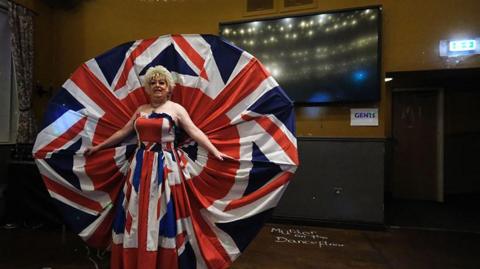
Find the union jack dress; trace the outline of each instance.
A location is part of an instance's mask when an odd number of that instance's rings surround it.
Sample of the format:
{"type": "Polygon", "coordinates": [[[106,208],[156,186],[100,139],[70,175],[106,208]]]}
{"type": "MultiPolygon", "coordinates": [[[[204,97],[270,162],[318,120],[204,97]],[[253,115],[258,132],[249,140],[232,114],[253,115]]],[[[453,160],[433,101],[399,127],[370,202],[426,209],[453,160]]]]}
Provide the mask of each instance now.
{"type": "Polygon", "coordinates": [[[292,103],[261,63],[251,55],[213,35],[167,35],[159,37],[126,43],[86,62],[76,70],[50,102],[45,114],[44,127],[37,137],[33,152],[38,167],[49,192],[56,202],[71,230],[77,233],[89,244],[96,247],[112,247],[111,268],[228,268],[255,236],[278,202],[298,166],[293,107],[292,103]],[[193,121],[209,138],[218,149],[233,158],[220,162],[178,128],[173,118],[165,113],[139,114],[134,121],[136,134],[120,144],[88,156],[83,155],[85,148],[102,142],[125,125],[139,106],[148,102],[141,83],[148,67],[162,65],[171,71],[177,81],[171,99],[185,107],[193,121]]]}

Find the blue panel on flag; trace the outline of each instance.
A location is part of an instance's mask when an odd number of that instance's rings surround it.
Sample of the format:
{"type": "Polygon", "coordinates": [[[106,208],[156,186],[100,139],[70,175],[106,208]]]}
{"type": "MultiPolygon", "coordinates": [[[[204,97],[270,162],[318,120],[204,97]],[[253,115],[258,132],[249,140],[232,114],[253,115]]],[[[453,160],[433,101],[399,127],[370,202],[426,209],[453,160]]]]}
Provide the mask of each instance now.
{"type": "Polygon", "coordinates": [[[62,214],[67,225],[73,232],[78,233],[82,232],[88,225],[98,218],[98,216],[89,214],[77,209],[77,208],[68,205],[58,200],[54,199],[53,200],[55,204],[62,214]]]}
{"type": "Polygon", "coordinates": [[[247,188],[245,189],[244,196],[245,196],[257,190],[263,186],[276,175],[282,171],[280,167],[274,163],[268,160],[262,152],[254,142],[252,148],[252,160],[253,166],[250,172],[249,181],[247,188]]]}
{"type": "Polygon", "coordinates": [[[57,151],[59,152],[52,153],[51,157],[44,160],[48,163],[48,165],[55,168],[55,172],[59,174],[64,180],[68,181],[71,185],[80,190],[81,190],[80,182],[78,177],[74,174],[72,169],[73,165],[74,157],[78,155],[74,154],[80,149],[82,143],[82,139],[78,139],[78,140],[67,148],[57,151]]]}
{"type": "MultiPolygon", "coordinates": [[[[159,155],[157,158],[157,171],[164,171],[164,159],[165,157],[162,151],[161,152],[160,150],[159,155]]],[[[157,184],[160,185],[164,182],[164,173],[162,172],[158,173],[157,174],[157,184]]]]}
{"type": "Polygon", "coordinates": [[[143,162],[143,158],[144,150],[138,150],[136,155],[135,157],[136,163],[133,174],[132,183],[133,186],[136,192],[138,193],[140,181],[141,174],[143,162]]]}
{"type": "Polygon", "coordinates": [[[189,242],[185,242],[185,247],[183,252],[178,258],[179,265],[179,269],[196,269],[196,257],[192,247],[191,246],[189,242]]]}
{"type": "Polygon", "coordinates": [[[292,102],[280,87],[277,86],[266,93],[253,104],[248,110],[261,114],[272,114],[281,121],[287,127],[290,132],[295,133],[295,128],[294,113],[292,113],[293,108],[293,104],[292,102]],[[286,109],[286,107],[290,107],[292,109],[286,109]]]}
{"type": "Polygon", "coordinates": [[[228,81],[234,69],[238,62],[243,51],[240,49],[232,45],[225,42],[221,39],[215,36],[209,35],[202,35],[203,38],[210,44],[211,48],[214,58],[222,77],[225,84],[228,81]],[[228,57],[224,56],[228,54],[228,57]]]}
{"type": "Polygon", "coordinates": [[[194,144],[186,146],[182,146],[182,150],[187,153],[188,157],[193,161],[195,162],[197,159],[198,147],[197,143],[194,143],[194,144]]]}
{"type": "Polygon", "coordinates": [[[106,52],[95,58],[96,61],[108,83],[111,85],[113,80],[115,77],[120,67],[125,60],[126,53],[131,47],[134,42],[129,42],[118,46],[106,52]]]}
{"type": "Polygon", "coordinates": [[[124,199],[124,193],[125,192],[121,191],[118,196],[117,201],[115,204],[116,208],[115,209],[115,218],[113,224],[113,231],[118,234],[122,234],[124,232],[126,215],[125,217],[125,211],[122,205],[122,203],[124,199]]]}
{"type": "Polygon", "coordinates": [[[42,129],[46,127],[56,120],[69,110],[78,111],[85,108],[82,104],[75,99],[65,88],[61,88],[55,95],[49,103],[44,117],[42,129]]]}
{"type": "Polygon", "coordinates": [[[175,49],[174,45],[171,45],[166,48],[147,65],[143,68],[139,75],[140,76],[144,75],[148,69],[148,68],[159,65],[162,65],[170,71],[173,72],[194,76],[198,76],[189,66],[185,61],[178,53],[175,49]]]}
{"type": "Polygon", "coordinates": [[[167,205],[167,210],[165,215],[161,218],[160,222],[159,235],[172,238],[176,236],[176,225],[175,210],[173,202],[173,200],[170,200],[167,205]]]}
{"type": "Polygon", "coordinates": [[[218,227],[228,234],[234,241],[237,247],[238,247],[242,253],[244,250],[257,234],[263,225],[264,222],[269,219],[274,209],[270,209],[268,210],[248,218],[243,219],[228,223],[216,223],[217,228],[218,227]]]}
{"type": "Polygon", "coordinates": [[[130,144],[126,146],[126,147],[125,157],[128,161],[130,158],[133,154],[134,153],[137,146],[136,144],[130,144]]]}

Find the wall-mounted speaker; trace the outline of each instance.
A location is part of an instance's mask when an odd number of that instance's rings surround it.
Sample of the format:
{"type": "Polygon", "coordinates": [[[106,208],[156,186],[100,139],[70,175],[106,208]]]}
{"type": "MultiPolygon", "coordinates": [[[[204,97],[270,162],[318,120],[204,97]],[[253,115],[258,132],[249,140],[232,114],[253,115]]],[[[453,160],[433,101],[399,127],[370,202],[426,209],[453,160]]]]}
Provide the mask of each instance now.
{"type": "Polygon", "coordinates": [[[274,0],[246,0],[246,11],[249,12],[253,12],[260,11],[269,10],[274,8],[274,0]]]}

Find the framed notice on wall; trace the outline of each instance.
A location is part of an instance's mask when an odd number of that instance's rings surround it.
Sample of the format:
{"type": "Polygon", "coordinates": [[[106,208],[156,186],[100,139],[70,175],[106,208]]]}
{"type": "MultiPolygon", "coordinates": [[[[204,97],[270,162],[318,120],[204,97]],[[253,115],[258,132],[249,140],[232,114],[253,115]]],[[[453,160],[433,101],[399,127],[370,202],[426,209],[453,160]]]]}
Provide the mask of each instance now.
{"type": "Polygon", "coordinates": [[[358,109],[350,109],[351,113],[351,126],[377,126],[379,125],[378,114],[378,108],[362,108],[358,109]]]}
{"type": "Polygon", "coordinates": [[[275,0],[245,0],[245,4],[244,15],[246,16],[250,16],[263,15],[275,13],[277,10],[277,1],[275,0]]]}

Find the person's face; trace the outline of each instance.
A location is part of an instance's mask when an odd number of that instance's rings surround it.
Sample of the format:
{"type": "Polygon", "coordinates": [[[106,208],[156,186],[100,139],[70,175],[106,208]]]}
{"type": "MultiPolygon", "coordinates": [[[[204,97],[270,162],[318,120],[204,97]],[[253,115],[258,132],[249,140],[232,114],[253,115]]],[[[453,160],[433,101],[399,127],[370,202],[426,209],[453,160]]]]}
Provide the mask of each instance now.
{"type": "Polygon", "coordinates": [[[151,80],[149,82],[149,86],[147,92],[150,97],[154,97],[159,98],[166,97],[168,98],[169,93],[169,89],[167,81],[163,77],[159,76],[153,76],[151,80]]]}

